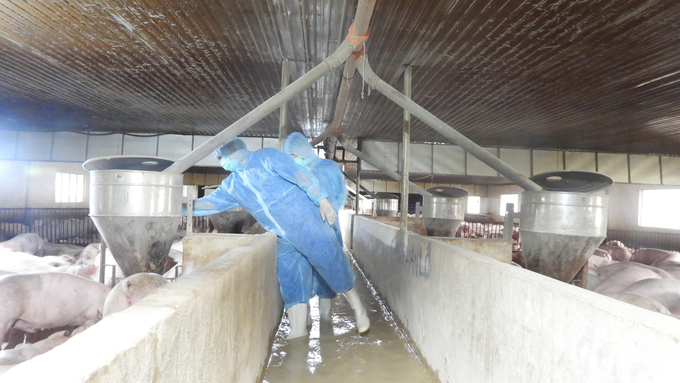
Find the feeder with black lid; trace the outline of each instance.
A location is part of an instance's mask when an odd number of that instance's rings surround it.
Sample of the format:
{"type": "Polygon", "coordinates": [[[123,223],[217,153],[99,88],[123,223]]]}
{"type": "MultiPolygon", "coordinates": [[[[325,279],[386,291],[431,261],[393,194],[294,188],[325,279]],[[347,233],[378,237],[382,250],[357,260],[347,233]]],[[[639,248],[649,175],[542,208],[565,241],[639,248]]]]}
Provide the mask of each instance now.
{"type": "Polygon", "coordinates": [[[613,183],[610,177],[603,174],[591,172],[566,170],[543,173],[534,176],[530,179],[543,188],[543,191],[525,191],[521,193],[520,232],[521,244],[527,269],[569,283],[586,264],[588,259],[606,236],[608,212],[608,196],[601,192],[613,183]]]}
{"type": "Polygon", "coordinates": [[[449,237],[453,237],[463,221],[465,215],[468,192],[464,189],[452,187],[438,186],[427,189],[431,196],[424,196],[423,203],[423,222],[428,236],[449,237]]]}

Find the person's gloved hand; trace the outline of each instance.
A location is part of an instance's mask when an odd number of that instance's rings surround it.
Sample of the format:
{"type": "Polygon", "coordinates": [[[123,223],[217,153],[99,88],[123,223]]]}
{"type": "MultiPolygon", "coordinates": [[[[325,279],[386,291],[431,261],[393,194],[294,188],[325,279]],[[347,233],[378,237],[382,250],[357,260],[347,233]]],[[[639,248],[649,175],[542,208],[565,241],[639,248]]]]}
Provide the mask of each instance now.
{"type": "Polygon", "coordinates": [[[323,220],[328,222],[330,224],[328,225],[333,225],[334,222],[337,216],[335,211],[329,201],[325,198],[321,200],[320,199],[319,204],[321,215],[323,220]]]}

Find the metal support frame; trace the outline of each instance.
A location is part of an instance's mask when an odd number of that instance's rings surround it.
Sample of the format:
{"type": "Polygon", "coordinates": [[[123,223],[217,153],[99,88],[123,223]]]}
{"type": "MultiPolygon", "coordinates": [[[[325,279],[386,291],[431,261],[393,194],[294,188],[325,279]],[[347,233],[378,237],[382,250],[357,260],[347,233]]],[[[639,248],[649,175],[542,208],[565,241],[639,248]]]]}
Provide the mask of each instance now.
{"type": "MultiPolygon", "coordinates": [[[[338,141],[342,144],[345,149],[349,151],[355,155],[360,159],[365,161],[377,168],[385,174],[395,180],[399,182],[404,178],[401,175],[385,166],[381,161],[355,148],[341,135],[338,137],[338,141]]],[[[408,183],[411,189],[424,196],[431,196],[431,194],[414,183],[407,180],[408,183]]]]}
{"type": "MultiPolygon", "coordinates": [[[[286,101],[280,106],[279,131],[279,149],[283,150],[285,141],[287,137],[287,129],[288,109],[288,105],[286,101]]],[[[288,85],[289,83],[289,59],[285,58],[282,62],[282,67],[281,88],[282,92],[288,85]]]]}
{"type": "MultiPolygon", "coordinates": [[[[402,171],[401,192],[401,205],[400,228],[402,230],[407,231],[408,223],[408,205],[410,169],[409,170],[410,152],[411,116],[408,110],[404,109],[403,120],[402,148],[401,165],[402,171]]],[[[408,65],[405,69],[404,74],[404,96],[410,99],[411,97],[412,83],[412,66],[408,65]]]]}
{"type": "MultiPolygon", "coordinates": [[[[361,162],[358,158],[357,165],[356,189],[355,208],[355,215],[359,215],[360,209],[360,197],[359,197],[361,185],[361,162]]],[[[357,143],[357,147],[361,147],[361,139],[358,139],[357,143]]]]}

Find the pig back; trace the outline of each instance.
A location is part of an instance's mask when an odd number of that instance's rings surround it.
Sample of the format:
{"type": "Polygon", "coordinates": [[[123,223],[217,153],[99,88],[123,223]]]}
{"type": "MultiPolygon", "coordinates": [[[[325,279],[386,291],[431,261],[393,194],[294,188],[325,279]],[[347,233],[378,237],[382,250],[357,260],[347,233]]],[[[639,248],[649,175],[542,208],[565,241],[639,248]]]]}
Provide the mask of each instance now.
{"type": "Polygon", "coordinates": [[[60,272],[39,273],[8,275],[0,279],[0,297],[5,298],[13,295],[12,303],[2,310],[13,311],[19,308],[16,327],[22,329],[39,329],[69,326],[91,325],[101,318],[103,310],[103,305],[110,288],[103,284],[74,275],[60,272]]]}

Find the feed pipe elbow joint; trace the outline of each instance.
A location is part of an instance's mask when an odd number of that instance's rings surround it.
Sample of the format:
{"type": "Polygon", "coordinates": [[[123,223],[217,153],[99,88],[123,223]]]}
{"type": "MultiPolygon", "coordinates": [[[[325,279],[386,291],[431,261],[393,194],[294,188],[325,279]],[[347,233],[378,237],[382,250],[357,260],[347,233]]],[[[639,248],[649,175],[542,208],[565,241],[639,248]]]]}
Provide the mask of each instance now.
{"type": "Polygon", "coordinates": [[[345,40],[349,42],[353,45],[355,51],[362,49],[364,44],[367,40],[370,34],[370,28],[366,28],[366,33],[362,35],[357,35],[354,30],[354,22],[350,27],[348,33],[345,40]]]}

